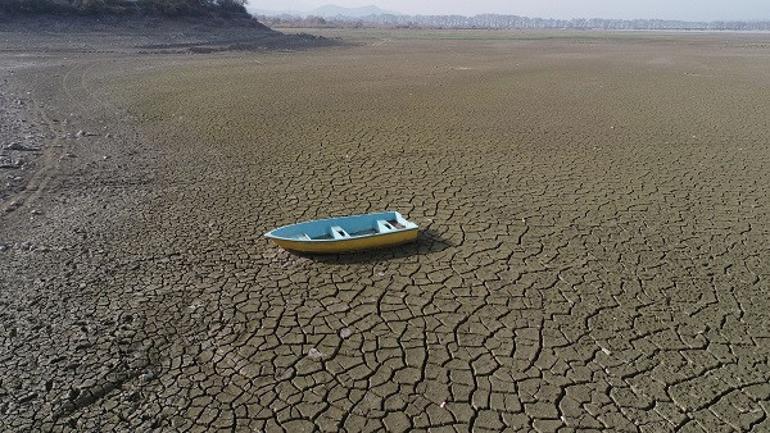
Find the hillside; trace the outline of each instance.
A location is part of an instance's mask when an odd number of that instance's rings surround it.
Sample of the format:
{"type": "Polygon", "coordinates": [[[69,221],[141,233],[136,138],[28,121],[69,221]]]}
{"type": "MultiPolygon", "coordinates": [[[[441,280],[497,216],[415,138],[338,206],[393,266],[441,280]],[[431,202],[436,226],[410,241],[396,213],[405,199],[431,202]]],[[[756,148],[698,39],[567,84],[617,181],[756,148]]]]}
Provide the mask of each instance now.
{"type": "Polygon", "coordinates": [[[271,29],[246,12],[242,0],[78,0],[0,0],[0,35],[5,39],[23,40],[25,49],[32,51],[86,51],[103,50],[132,53],[196,53],[228,51],[295,50],[334,45],[340,41],[304,34],[285,34],[271,29]]]}

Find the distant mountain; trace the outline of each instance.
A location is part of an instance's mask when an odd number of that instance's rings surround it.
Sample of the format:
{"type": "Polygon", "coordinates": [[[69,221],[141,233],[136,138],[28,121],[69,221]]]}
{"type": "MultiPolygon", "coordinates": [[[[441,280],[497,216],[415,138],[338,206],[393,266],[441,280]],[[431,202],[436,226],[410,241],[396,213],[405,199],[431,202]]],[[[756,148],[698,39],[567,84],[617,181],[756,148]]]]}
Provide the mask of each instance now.
{"type": "Polygon", "coordinates": [[[308,12],[308,15],[317,16],[328,18],[340,17],[353,18],[360,18],[369,16],[390,15],[402,15],[398,13],[384,10],[376,6],[372,5],[360,7],[349,8],[332,5],[325,5],[308,12]]]}
{"type": "Polygon", "coordinates": [[[249,12],[254,15],[273,16],[287,16],[302,17],[307,15],[307,13],[295,10],[270,10],[250,7],[250,3],[246,3],[246,7],[249,12]]]}
{"type": "Polygon", "coordinates": [[[289,10],[269,10],[252,7],[247,3],[246,7],[251,14],[272,17],[312,17],[358,19],[371,16],[401,16],[400,13],[385,10],[373,5],[361,7],[349,8],[332,5],[325,5],[309,11],[289,10]]]}

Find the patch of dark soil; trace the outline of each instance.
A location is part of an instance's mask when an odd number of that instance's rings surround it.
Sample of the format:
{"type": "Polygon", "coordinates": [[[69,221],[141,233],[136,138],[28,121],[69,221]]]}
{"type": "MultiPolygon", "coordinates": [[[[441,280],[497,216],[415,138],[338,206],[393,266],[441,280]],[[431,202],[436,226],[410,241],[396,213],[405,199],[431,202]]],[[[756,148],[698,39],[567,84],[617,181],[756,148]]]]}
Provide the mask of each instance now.
{"type": "Polygon", "coordinates": [[[146,51],[175,52],[184,51],[194,53],[207,53],[227,51],[249,51],[272,50],[291,50],[336,45],[341,42],[337,40],[306,34],[289,35],[278,32],[271,32],[262,34],[254,34],[249,37],[229,40],[221,40],[169,43],[155,43],[143,45],[136,47],[146,51]]]}

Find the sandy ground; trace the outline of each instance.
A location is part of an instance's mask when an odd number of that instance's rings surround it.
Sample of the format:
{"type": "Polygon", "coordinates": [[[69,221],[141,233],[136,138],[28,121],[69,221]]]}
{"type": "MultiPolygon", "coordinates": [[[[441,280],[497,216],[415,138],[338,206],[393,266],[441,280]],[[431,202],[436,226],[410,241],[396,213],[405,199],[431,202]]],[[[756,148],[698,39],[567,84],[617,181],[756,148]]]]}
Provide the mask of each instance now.
{"type": "Polygon", "coordinates": [[[770,432],[770,322],[768,312],[770,139],[770,38],[766,35],[324,31],[326,35],[343,37],[351,45],[298,52],[149,53],[90,36],[0,34],[0,145],[20,144],[0,151],[0,382],[0,431],[495,431],[770,432]],[[417,244],[394,250],[319,258],[294,256],[275,248],[259,236],[277,225],[315,217],[382,209],[399,210],[425,229],[417,244]]]}

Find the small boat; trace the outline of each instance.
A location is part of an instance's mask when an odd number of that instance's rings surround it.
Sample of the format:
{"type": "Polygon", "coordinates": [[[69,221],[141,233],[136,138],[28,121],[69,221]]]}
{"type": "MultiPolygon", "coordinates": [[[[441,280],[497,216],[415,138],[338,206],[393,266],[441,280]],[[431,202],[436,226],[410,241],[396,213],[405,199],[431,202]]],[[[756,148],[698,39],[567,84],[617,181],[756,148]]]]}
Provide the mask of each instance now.
{"type": "Polygon", "coordinates": [[[418,225],[407,220],[397,212],[383,212],[315,220],[289,225],[272,230],[264,235],[282,248],[293,251],[311,253],[335,253],[387,247],[407,243],[416,239],[418,235],[418,225]]]}

